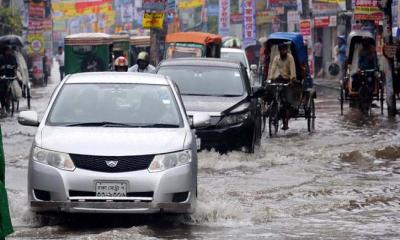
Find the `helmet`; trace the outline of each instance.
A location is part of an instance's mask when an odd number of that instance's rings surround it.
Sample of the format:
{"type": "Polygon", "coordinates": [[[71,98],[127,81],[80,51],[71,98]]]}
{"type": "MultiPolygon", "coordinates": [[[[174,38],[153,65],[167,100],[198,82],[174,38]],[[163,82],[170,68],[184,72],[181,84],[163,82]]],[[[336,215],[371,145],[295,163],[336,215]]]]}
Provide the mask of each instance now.
{"type": "Polygon", "coordinates": [[[114,63],[115,66],[121,66],[119,67],[128,66],[128,62],[126,58],[122,56],[121,56],[117,58],[116,59],[114,63]]]}
{"type": "Polygon", "coordinates": [[[117,58],[114,63],[115,67],[115,71],[119,71],[126,72],[128,69],[128,62],[126,58],[122,56],[121,56],[117,58]]]}
{"type": "Polygon", "coordinates": [[[149,62],[149,54],[146,52],[143,51],[139,53],[138,56],[137,60],[140,60],[144,61],[149,62]]]}

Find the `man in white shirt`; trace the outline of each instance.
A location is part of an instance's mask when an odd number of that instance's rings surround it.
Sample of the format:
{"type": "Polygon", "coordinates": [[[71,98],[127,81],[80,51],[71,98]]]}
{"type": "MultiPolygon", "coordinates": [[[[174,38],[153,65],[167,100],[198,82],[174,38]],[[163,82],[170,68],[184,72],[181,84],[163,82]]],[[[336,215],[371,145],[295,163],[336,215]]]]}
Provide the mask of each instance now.
{"type": "Polygon", "coordinates": [[[56,57],[56,61],[57,61],[59,65],[60,77],[60,81],[62,81],[64,77],[64,54],[63,47],[59,46],[61,47],[58,47],[58,51],[56,57]]]}
{"type": "Polygon", "coordinates": [[[323,67],[323,47],[321,38],[319,37],[317,41],[314,46],[314,56],[315,70],[316,76],[320,76],[321,75],[321,71],[323,67]]]}

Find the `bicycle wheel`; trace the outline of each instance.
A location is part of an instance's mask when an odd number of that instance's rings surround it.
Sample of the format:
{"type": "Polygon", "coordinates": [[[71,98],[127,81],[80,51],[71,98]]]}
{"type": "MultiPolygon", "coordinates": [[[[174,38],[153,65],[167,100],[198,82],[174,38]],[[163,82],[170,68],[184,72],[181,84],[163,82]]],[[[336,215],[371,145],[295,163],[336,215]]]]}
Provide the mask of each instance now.
{"type": "Polygon", "coordinates": [[[269,109],[269,136],[271,137],[276,136],[279,126],[279,103],[274,101],[271,105],[269,109]]]}
{"type": "Polygon", "coordinates": [[[30,88],[26,88],[26,92],[27,102],[28,109],[30,110],[31,106],[31,99],[30,88]]]}
{"type": "Polygon", "coordinates": [[[315,129],[315,106],[314,99],[311,95],[308,108],[310,108],[306,111],[308,112],[307,121],[308,132],[312,133],[311,132],[315,129]]]}

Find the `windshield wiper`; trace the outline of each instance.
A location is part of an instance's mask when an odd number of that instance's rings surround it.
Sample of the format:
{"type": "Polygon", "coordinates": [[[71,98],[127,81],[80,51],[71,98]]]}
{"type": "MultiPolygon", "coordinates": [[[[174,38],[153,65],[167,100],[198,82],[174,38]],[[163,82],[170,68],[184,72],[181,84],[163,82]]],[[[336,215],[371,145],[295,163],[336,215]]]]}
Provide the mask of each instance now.
{"type": "Polygon", "coordinates": [[[158,123],[154,124],[142,125],[139,127],[146,128],[177,128],[181,127],[177,124],[169,124],[158,123]]]}
{"type": "Polygon", "coordinates": [[[140,127],[137,125],[133,125],[124,123],[112,122],[104,121],[102,122],[91,122],[77,123],[65,125],[65,126],[69,127],[78,126],[97,127],[95,126],[113,127],[140,127]]]}

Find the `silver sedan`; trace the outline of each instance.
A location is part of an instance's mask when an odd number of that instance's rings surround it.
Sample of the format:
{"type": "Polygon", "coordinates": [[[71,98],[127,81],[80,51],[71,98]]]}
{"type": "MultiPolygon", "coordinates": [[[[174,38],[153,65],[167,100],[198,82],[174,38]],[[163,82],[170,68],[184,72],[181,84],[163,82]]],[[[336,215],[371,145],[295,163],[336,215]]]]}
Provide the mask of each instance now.
{"type": "Polygon", "coordinates": [[[197,192],[197,155],[196,138],[187,118],[176,86],[165,76],[135,73],[84,73],[67,76],[55,91],[40,123],[37,113],[32,111],[21,112],[18,119],[21,125],[38,126],[38,130],[33,144],[29,161],[28,192],[30,206],[33,211],[54,211],[100,213],[153,213],[162,211],[180,213],[191,212],[194,208],[197,192]]]}

